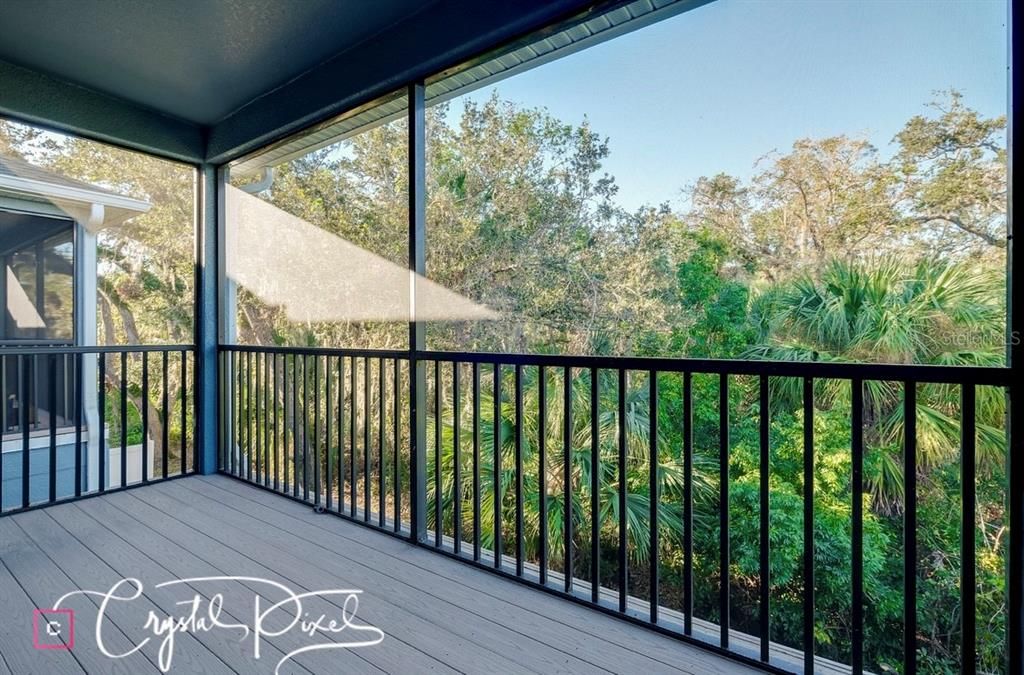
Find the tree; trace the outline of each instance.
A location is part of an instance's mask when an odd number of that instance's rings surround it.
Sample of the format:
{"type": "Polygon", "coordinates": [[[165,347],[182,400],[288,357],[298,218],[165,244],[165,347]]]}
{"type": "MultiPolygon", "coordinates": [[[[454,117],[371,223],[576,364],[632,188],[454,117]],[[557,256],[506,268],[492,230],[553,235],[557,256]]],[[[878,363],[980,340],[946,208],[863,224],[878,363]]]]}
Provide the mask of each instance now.
{"type": "MultiPolygon", "coordinates": [[[[1005,314],[1000,279],[995,273],[964,263],[923,261],[913,266],[891,256],[868,265],[834,261],[826,266],[819,281],[808,274],[758,299],[767,318],[762,342],[747,351],[750,357],[788,361],[859,361],[945,365],[1003,365],[1005,357],[1002,334],[1005,314]]],[[[881,509],[895,508],[901,499],[902,481],[899,458],[903,427],[902,390],[898,383],[867,381],[865,403],[868,443],[881,453],[870,480],[881,509]]],[[[917,410],[919,465],[924,476],[930,468],[954,460],[959,446],[958,389],[943,385],[922,385],[917,410]]],[[[1000,392],[983,389],[979,392],[978,427],[980,436],[979,453],[989,469],[1001,464],[1006,443],[1002,432],[1005,405],[1000,392]]],[[[826,409],[849,399],[849,386],[839,381],[818,382],[815,402],[826,409]]],[[[793,408],[800,407],[800,383],[790,379],[779,385],[778,392],[793,408]]]]}
{"type": "MultiPolygon", "coordinates": [[[[617,507],[622,481],[617,474],[617,443],[619,424],[624,422],[627,436],[627,520],[629,524],[629,558],[635,562],[646,563],[650,549],[650,488],[648,480],[650,453],[649,397],[645,383],[632,382],[626,391],[626,420],[617,420],[617,385],[610,373],[599,372],[598,426],[600,466],[600,530],[602,538],[614,542],[619,520],[617,507]]],[[[539,557],[540,527],[540,494],[546,494],[548,546],[553,558],[564,558],[565,496],[564,410],[553,402],[544,421],[537,415],[540,383],[536,369],[524,371],[522,410],[524,522],[525,549],[529,560],[539,557]],[[544,431],[547,450],[544,471],[540,469],[539,434],[544,431]]],[[[590,531],[590,488],[592,481],[590,373],[581,373],[571,378],[571,430],[568,491],[572,498],[572,528],[576,561],[587,561],[590,531]]],[[[454,494],[454,436],[458,433],[461,447],[460,470],[462,477],[472,476],[472,411],[463,399],[460,429],[455,429],[453,409],[447,405],[441,416],[441,482],[435,481],[433,454],[437,449],[431,445],[427,481],[429,503],[436,499],[440,485],[444,531],[452,533],[455,509],[463,511],[464,537],[470,540],[473,518],[472,483],[464,477],[459,495],[454,494]]],[[[656,438],[660,497],[659,522],[662,532],[661,545],[667,550],[681,545],[683,472],[678,439],[667,433],[656,438]]],[[[482,391],[480,402],[479,441],[481,449],[480,480],[482,546],[492,548],[494,540],[494,503],[496,482],[493,459],[495,421],[492,392],[482,391]]],[[[516,415],[513,398],[504,394],[500,411],[501,454],[502,530],[505,538],[514,536],[516,415]]],[[[696,465],[694,480],[696,498],[703,503],[713,494],[708,476],[712,466],[701,457],[696,465]]],[[[548,401],[562,401],[564,381],[549,372],[544,385],[548,401]]],[[[514,385],[510,372],[503,377],[502,389],[510,391],[514,385]]],[[[428,438],[434,438],[435,410],[428,420],[428,438]]],[[[505,551],[515,550],[505,543],[505,551]]]]}
{"type": "Polygon", "coordinates": [[[770,283],[785,282],[804,273],[816,274],[828,260],[838,258],[853,263],[886,254],[898,255],[908,251],[927,250],[937,256],[958,259],[965,257],[985,258],[994,267],[1005,266],[1007,161],[1004,116],[986,118],[965,105],[958,91],[940,92],[930,106],[939,115],[913,117],[895,137],[893,157],[884,160],[867,141],[846,136],[797,140],[787,154],[769,153],[758,162],[759,169],[748,183],[724,174],[700,178],[688,191],[691,207],[686,219],[692,229],[711,229],[736,244],[739,260],[757,263],[758,275],[770,283]]]}
{"type": "MultiPolygon", "coordinates": [[[[917,225],[925,242],[938,251],[955,255],[966,254],[973,255],[992,254],[991,248],[1005,249],[1007,242],[1006,214],[1007,202],[1007,180],[1006,117],[985,118],[965,105],[960,91],[939,92],[943,99],[932,102],[931,107],[939,113],[938,117],[914,116],[895,137],[900,149],[892,163],[893,172],[900,178],[902,207],[911,223],[917,225]]],[[[1000,254],[992,260],[997,264],[1003,262],[1000,254]]]]}

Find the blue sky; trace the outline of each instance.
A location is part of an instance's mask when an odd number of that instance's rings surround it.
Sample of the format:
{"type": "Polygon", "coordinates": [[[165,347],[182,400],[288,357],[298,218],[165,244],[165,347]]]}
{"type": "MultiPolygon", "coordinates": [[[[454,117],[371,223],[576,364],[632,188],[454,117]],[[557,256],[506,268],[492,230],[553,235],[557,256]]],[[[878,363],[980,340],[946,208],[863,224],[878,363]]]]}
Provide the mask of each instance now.
{"type": "Polygon", "coordinates": [[[546,108],[559,119],[579,123],[586,115],[597,132],[611,139],[611,155],[604,167],[620,184],[619,203],[630,208],[667,201],[682,204],[681,188],[703,175],[725,172],[749,178],[759,157],[773,150],[785,151],[798,138],[845,134],[867,138],[885,155],[891,152],[891,139],[909,117],[925,112],[935,90],[961,89],[966,104],[992,116],[1006,113],[1007,4],[1000,0],[720,0],[524,73],[468,96],[479,100],[496,88],[502,98],[546,108]]]}

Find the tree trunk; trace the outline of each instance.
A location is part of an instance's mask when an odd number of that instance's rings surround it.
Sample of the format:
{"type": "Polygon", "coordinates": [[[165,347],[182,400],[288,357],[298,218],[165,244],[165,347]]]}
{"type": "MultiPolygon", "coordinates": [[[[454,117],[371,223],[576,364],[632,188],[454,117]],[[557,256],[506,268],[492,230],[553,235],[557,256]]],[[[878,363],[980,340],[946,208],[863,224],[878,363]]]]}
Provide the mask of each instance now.
{"type": "MultiPolygon", "coordinates": [[[[112,311],[112,305],[116,304],[105,292],[99,291],[100,306],[106,344],[114,344],[115,330],[112,311]]],[[[163,455],[163,435],[164,423],[159,414],[149,414],[147,422],[147,434],[154,442],[154,457],[163,455]]],[[[130,318],[129,309],[119,306],[129,342],[135,344],[139,341],[133,318],[126,320],[126,315],[130,318]]],[[[106,372],[106,380],[110,387],[120,392],[121,385],[120,374],[108,368],[106,372]]],[[[137,410],[142,411],[142,397],[132,395],[129,391],[128,399],[137,410]]],[[[145,391],[142,395],[147,397],[150,410],[155,412],[161,409],[149,398],[149,391],[145,391]]],[[[176,399],[169,395],[167,400],[172,401],[176,399]]],[[[164,417],[168,416],[169,411],[164,411],[164,417]]]]}

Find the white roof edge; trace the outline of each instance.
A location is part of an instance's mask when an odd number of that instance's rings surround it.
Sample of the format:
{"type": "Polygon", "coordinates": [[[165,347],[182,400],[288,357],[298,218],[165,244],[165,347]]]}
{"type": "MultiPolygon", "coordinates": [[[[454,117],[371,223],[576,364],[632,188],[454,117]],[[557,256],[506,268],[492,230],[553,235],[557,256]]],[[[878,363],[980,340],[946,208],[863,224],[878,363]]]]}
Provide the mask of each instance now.
{"type": "Polygon", "coordinates": [[[113,208],[136,213],[145,213],[150,210],[151,204],[145,201],[114,194],[52,183],[18,176],[0,175],[0,189],[28,195],[45,197],[58,201],[85,204],[97,204],[113,208]]]}
{"type": "MultiPolygon", "coordinates": [[[[712,0],[634,0],[565,28],[553,34],[533,39],[528,36],[517,45],[498,50],[474,65],[463,68],[458,67],[439,73],[426,81],[428,106],[443,102],[610,39],[706,4],[712,0]],[[459,81],[459,77],[466,80],[446,91],[437,91],[437,85],[447,80],[459,81]],[[494,72],[480,73],[495,65],[494,72]],[[540,52],[532,48],[539,45],[545,46],[540,52]],[[581,28],[584,34],[578,35],[581,28]]],[[[231,169],[239,175],[254,175],[264,166],[280,164],[390,121],[401,115],[404,111],[386,114],[333,135],[316,140],[310,139],[312,129],[324,130],[352,118],[349,111],[240,158],[231,164],[231,169]]],[[[391,95],[385,95],[383,106],[391,101],[391,95]]]]}

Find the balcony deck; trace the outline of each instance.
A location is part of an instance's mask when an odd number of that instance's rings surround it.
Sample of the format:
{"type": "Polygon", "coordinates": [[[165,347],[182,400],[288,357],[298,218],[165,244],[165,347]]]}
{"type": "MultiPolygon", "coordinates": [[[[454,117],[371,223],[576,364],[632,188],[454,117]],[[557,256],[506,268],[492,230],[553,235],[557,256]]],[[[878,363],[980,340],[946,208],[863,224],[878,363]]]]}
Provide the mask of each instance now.
{"type": "MultiPolygon", "coordinates": [[[[178,603],[201,596],[201,616],[206,616],[206,599],[223,593],[222,623],[252,622],[255,595],[274,602],[283,597],[260,582],[191,581],[188,586],[157,588],[158,583],[174,579],[242,575],[275,581],[299,592],[317,589],[363,589],[355,622],[374,625],[386,634],[382,644],[358,648],[306,651],[283,663],[280,673],[370,672],[511,673],[560,672],[739,673],[756,671],[647,630],[334,517],[318,515],[303,505],[221,476],[196,476],[3,517],[0,521],[0,664],[0,673],[159,672],[158,637],[123,659],[111,659],[100,652],[94,633],[100,597],[72,597],[60,606],[75,609],[76,631],[73,650],[37,650],[33,644],[33,608],[52,607],[57,598],[75,589],[107,590],[121,578],[136,577],[145,586],[142,598],[110,604],[102,627],[108,651],[121,653],[153,634],[143,629],[149,611],[161,617],[188,615],[178,603]]],[[[264,641],[259,661],[254,660],[252,635],[242,640],[240,629],[197,630],[175,635],[171,671],[213,673],[271,673],[285,654],[312,644],[367,638],[348,629],[332,636],[308,637],[296,629],[264,641]]],[[[320,597],[302,604],[309,617],[338,615],[345,598],[337,597],[329,607],[320,597]]],[[[49,638],[41,627],[39,641],[48,645],[61,637],[49,638]]]]}

